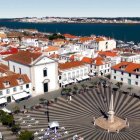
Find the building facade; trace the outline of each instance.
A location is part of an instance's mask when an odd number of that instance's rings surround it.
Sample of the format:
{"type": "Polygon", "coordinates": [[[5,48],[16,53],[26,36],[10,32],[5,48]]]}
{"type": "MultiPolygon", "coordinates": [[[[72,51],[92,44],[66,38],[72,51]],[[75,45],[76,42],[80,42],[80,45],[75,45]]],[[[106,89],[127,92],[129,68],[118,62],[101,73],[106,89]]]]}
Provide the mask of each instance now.
{"type": "Polygon", "coordinates": [[[57,61],[47,57],[46,55],[42,55],[41,53],[32,53],[28,51],[21,51],[15,55],[11,55],[5,59],[6,61],[7,59],[10,70],[20,74],[28,74],[26,75],[30,78],[32,85],[32,95],[34,96],[56,90],[59,88],[58,79],[58,65],[57,61]]]}
{"type": "Polygon", "coordinates": [[[131,86],[140,86],[140,64],[129,62],[122,62],[116,65],[111,68],[111,79],[114,80],[127,84],[131,86]]]}

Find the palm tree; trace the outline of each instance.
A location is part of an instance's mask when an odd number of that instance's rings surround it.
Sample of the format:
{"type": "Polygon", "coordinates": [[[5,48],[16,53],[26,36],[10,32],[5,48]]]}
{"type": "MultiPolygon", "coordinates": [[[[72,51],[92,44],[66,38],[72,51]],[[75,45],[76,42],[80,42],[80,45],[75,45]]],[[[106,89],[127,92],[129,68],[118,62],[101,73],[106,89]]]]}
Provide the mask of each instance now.
{"type": "Polygon", "coordinates": [[[117,82],[115,85],[120,89],[122,87],[123,83],[121,82],[117,82]]]}

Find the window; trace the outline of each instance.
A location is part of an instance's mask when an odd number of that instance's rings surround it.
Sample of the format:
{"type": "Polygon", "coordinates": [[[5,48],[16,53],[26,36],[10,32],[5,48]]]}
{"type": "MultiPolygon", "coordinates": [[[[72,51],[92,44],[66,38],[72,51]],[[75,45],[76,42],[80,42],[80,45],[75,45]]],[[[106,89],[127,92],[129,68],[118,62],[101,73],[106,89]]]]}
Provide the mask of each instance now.
{"type": "Polygon", "coordinates": [[[75,72],[72,72],[72,78],[75,79],[75,72]]]}
{"type": "Polygon", "coordinates": [[[47,75],[47,69],[44,69],[43,72],[43,76],[46,77],[47,75]]]}
{"type": "Polygon", "coordinates": [[[116,79],[116,76],[114,76],[114,79],[116,79]]]}
{"type": "Polygon", "coordinates": [[[13,91],[16,92],[16,87],[15,88],[14,86],[13,91]]]}
{"type": "Polygon", "coordinates": [[[108,71],[109,73],[109,68],[108,71]]]}
{"type": "Polygon", "coordinates": [[[7,88],[6,93],[9,94],[10,92],[9,88],[8,90],[7,88]]]}
{"type": "Polygon", "coordinates": [[[23,86],[20,86],[20,90],[23,90],[23,86]]]}
{"type": "Polygon", "coordinates": [[[19,68],[19,72],[21,75],[21,68],[19,68]]]}
{"type": "Polygon", "coordinates": [[[140,76],[136,75],[136,79],[137,78],[140,76]]]}
{"type": "Polygon", "coordinates": [[[59,80],[61,80],[61,76],[59,76],[59,80]]]}
{"type": "Polygon", "coordinates": [[[114,73],[116,73],[116,70],[114,70],[114,73]]]}
{"type": "Polygon", "coordinates": [[[0,95],[3,95],[3,93],[4,92],[0,91],[0,95]]]}
{"type": "Polygon", "coordinates": [[[129,72],[129,77],[131,77],[131,74],[129,72]]]}
{"type": "Polygon", "coordinates": [[[26,84],[26,88],[29,88],[29,84],[26,84]]]}
{"type": "Polygon", "coordinates": [[[123,78],[121,78],[121,81],[123,81],[123,78]]]}
{"type": "Polygon", "coordinates": [[[123,72],[120,73],[123,75],[123,72]]]}
{"type": "Polygon", "coordinates": [[[135,85],[138,85],[138,82],[135,82],[135,85]]]}
{"type": "Polygon", "coordinates": [[[71,77],[71,73],[68,73],[68,79],[72,78],[71,77]]]}
{"type": "Polygon", "coordinates": [[[13,70],[15,73],[15,66],[13,66],[13,70]]]}

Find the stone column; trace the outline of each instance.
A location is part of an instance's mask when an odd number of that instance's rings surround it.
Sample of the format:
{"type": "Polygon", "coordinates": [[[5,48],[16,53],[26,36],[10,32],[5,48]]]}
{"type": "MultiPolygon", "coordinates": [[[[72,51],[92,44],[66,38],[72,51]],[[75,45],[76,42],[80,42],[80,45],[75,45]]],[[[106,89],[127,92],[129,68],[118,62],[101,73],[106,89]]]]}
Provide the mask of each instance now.
{"type": "Polygon", "coordinates": [[[114,108],[113,97],[113,93],[111,93],[111,97],[109,109],[108,116],[108,121],[112,123],[114,122],[114,116],[115,112],[114,114],[114,108]]]}

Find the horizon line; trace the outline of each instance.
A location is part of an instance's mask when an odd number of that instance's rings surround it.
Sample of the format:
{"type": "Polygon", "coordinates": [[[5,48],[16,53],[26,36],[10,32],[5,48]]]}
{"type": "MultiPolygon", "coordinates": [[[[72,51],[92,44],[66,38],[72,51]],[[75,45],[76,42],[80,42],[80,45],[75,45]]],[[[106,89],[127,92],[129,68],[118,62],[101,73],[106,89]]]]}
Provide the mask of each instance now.
{"type": "Polygon", "coordinates": [[[116,16],[112,17],[102,16],[93,17],[95,16],[91,17],[93,16],[86,17],[78,16],[41,16],[43,17],[35,16],[25,16],[23,17],[6,17],[0,18],[1,19],[14,19],[27,18],[44,18],[48,17],[59,18],[140,18],[140,16],[138,17],[139,16],[134,17],[136,16],[116,16]]]}

